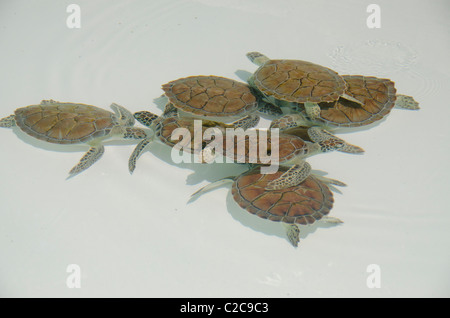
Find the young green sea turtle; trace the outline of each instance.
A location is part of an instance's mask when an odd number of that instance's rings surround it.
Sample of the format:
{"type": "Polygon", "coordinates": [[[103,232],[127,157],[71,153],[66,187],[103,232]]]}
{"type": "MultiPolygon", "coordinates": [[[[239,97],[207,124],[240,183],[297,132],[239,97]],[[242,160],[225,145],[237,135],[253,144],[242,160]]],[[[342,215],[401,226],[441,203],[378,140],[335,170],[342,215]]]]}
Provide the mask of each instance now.
{"type": "Polygon", "coordinates": [[[316,175],[310,175],[303,181],[297,185],[285,188],[273,190],[267,190],[267,186],[287,171],[283,167],[277,172],[273,174],[261,174],[258,168],[254,168],[238,176],[225,178],[215,183],[209,184],[193,194],[193,196],[203,193],[226,182],[233,182],[231,190],[235,202],[242,208],[250,213],[262,218],[272,221],[283,223],[286,227],[286,233],[291,245],[298,247],[300,230],[298,225],[310,225],[320,220],[325,222],[334,223],[342,223],[342,221],[336,218],[328,216],[334,202],[333,195],[327,184],[332,184],[340,186],[346,186],[342,182],[316,175]]]}
{"type": "Polygon", "coordinates": [[[315,119],[320,114],[320,107],[318,103],[325,102],[333,102],[341,98],[347,99],[356,103],[360,103],[360,101],[345,93],[346,83],[342,77],[337,73],[330,69],[310,62],[298,60],[272,60],[258,52],[251,52],[246,55],[251,61],[259,67],[252,76],[248,80],[249,85],[263,94],[266,101],[278,106],[284,106],[292,104],[303,104],[306,112],[310,118],[315,119]]]}
{"type": "Polygon", "coordinates": [[[295,133],[291,130],[273,135],[274,131],[256,130],[245,131],[242,135],[236,134],[225,134],[220,137],[216,137],[213,141],[207,144],[202,151],[206,162],[210,162],[218,155],[222,155],[233,160],[234,162],[255,164],[260,165],[282,166],[290,168],[267,185],[269,190],[279,189],[294,186],[300,183],[309,175],[311,168],[309,164],[304,161],[307,157],[335,150],[348,153],[356,154],[364,152],[362,148],[352,145],[320,128],[319,126],[301,128],[297,127],[295,133]]]}
{"type": "Polygon", "coordinates": [[[94,106],[74,103],[66,103],[49,100],[43,100],[40,104],[28,106],[16,109],[14,114],[0,120],[0,127],[19,127],[21,131],[37,139],[56,144],[86,144],[91,147],[81,159],[78,164],[71,169],[69,175],[73,176],[85,170],[97,161],[104,154],[104,149],[103,142],[108,139],[118,138],[123,139],[143,139],[147,137],[147,130],[134,127],[134,119],[131,113],[123,107],[114,103],[110,106],[114,111],[114,113],[94,106]]]}
{"type": "Polygon", "coordinates": [[[181,116],[193,116],[197,118],[214,120],[215,121],[234,121],[241,118],[240,126],[246,129],[257,125],[259,121],[259,116],[257,112],[264,113],[274,117],[282,115],[280,108],[274,105],[268,104],[258,99],[258,98],[247,84],[230,79],[213,75],[209,76],[192,76],[178,79],[162,85],[162,89],[172,105],[179,110],[181,116]]]}
{"type": "Polygon", "coordinates": [[[274,120],[271,126],[280,128],[293,127],[299,125],[311,125],[315,124],[323,126],[330,130],[341,128],[350,128],[363,126],[371,124],[384,118],[388,115],[393,107],[414,110],[419,109],[418,103],[411,97],[404,95],[396,94],[396,90],[394,84],[391,80],[374,77],[370,77],[350,75],[344,75],[343,78],[347,84],[346,93],[351,96],[360,101],[360,104],[341,98],[335,101],[327,103],[319,103],[320,109],[319,115],[314,119],[309,118],[308,114],[302,104],[290,104],[295,112],[274,120]]]}

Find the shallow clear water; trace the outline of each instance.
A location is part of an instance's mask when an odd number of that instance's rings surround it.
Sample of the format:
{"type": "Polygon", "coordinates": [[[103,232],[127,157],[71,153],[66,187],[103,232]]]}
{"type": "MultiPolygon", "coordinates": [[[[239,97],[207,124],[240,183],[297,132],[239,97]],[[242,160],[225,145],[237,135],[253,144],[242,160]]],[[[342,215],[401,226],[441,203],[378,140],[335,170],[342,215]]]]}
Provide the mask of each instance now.
{"type": "Polygon", "coordinates": [[[134,146],[111,144],[100,161],[79,176],[66,181],[67,173],[83,154],[85,147],[59,147],[37,142],[15,131],[1,129],[0,200],[0,296],[33,296],[266,297],[377,297],[450,296],[450,208],[447,197],[449,192],[449,109],[448,104],[450,36],[449,5],[445,0],[426,3],[422,1],[380,1],[381,29],[369,29],[366,25],[368,2],[352,1],[200,1],[74,1],[81,7],[81,29],[69,29],[66,24],[68,2],[60,1],[1,1],[0,6],[1,115],[6,117],[16,108],[48,99],[86,103],[106,108],[114,101],[133,111],[146,110],[161,112],[154,100],[162,94],[161,84],[180,77],[211,74],[243,80],[257,68],[244,56],[247,51],[260,51],[274,58],[303,59],[333,68],[341,73],[370,75],[394,79],[399,93],[413,95],[420,103],[420,111],[393,110],[387,119],[374,127],[342,135],[347,141],[365,148],[366,154],[359,156],[334,153],[309,158],[313,168],[349,184],[335,193],[335,204],[331,213],[345,222],[337,227],[319,224],[301,229],[301,245],[295,250],[285,239],[283,226],[250,215],[235,205],[227,185],[190,202],[189,196],[206,183],[245,170],[241,166],[216,164],[206,167],[193,164],[171,164],[169,148],[155,143],[142,157],[134,174],[130,176],[127,170],[127,160],[134,146]],[[77,264],[81,271],[81,288],[67,288],[68,264],[77,264]],[[380,288],[368,288],[369,264],[377,264],[380,271],[380,288]]]}

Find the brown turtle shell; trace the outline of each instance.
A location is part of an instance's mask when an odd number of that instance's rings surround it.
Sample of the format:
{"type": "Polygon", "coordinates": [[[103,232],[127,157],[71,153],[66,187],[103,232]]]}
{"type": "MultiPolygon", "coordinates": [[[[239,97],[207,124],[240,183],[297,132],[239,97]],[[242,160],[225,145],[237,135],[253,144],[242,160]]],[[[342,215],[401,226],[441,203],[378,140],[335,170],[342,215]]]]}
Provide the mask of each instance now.
{"type": "MultiPolygon", "coordinates": [[[[222,155],[232,159],[237,162],[243,163],[268,164],[263,159],[265,155],[262,149],[262,153],[263,158],[260,157],[259,149],[261,141],[262,142],[267,145],[267,156],[272,156],[272,151],[276,151],[276,149],[272,149],[272,139],[271,132],[267,130],[267,139],[262,138],[260,137],[261,131],[257,129],[255,130],[245,131],[245,135],[238,137],[227,134],[222,137],[222,150],[218,149],[222,155]],[[254,131],[255,135],[249,135],[254,131]]],[[[306,155],[308,154],[308,142],[299,137],[292,134],[288,134],[280,133],[278,143],[278,163],[284,163],[297,156],[306,155]]]]}
{"type": "Polygon", "coordinates": [[[163,85],[162,88],[171,103],[180,110],[199,116],[224,117],[234,117],[243,115],[256,109],[257,105],[256,97],[252,93],[248,85],[231,79],[215,76],[191,76],[193,77],[182,78],[163,85]]]}
{"type": "Polygon", "coordinates": [[[15,120],[18,127],[23,131],[32,137],[52,143],[61,144],[69,144],[84,143],[96,138],[102,137],[108,135],[113,127],[118,124],[113,113],[91,105],[55,102],[51,104],[41,105],[32,105],[15,110],[15,120]]]}
{"type": "Polygon", "coordinates": [[[201,125],[202,136],[195,137],[195,119],[179,117],[171,117],[163,118],[155,125],[155,132],[159,139],[165,144],[172,147],[181,142],[180,146],[187,145],[186,142],[190,142],[189,146],[186,149],[192,153],[196,153],[203,149],[206,144],[202,137],[204,136],[207,129],[215,127],[221,129],[227,128],[231,126],[218,122],[206,120],[198,120],[201,125]],[[183,128],[188,129],[176,140],[172,140],[172,135],[176,128],[183,128]]]}
{"type": "Polygon", "coordinates": [[[344,93],[346,86],[345,82],[339,74],[328,68],[309,62],[298,60],[269,60],[258,69],[254,74],[254,84],[265,96],[272,96],[279,100],[297,103],[301,103],[310,102],[314,103],[335,101],[344,93]]]}
{"type": "Polygon", "coordinates": [[[347,84],[346,93],[362,102],[362,105],[342,98],[332,103],[323,103],[319,104],[321,108],[320,117],[318,120],[332,126],[345,127],[357,127],[367,125],[384,118],[391,110],[394,106],[396,99],[396,90],[392,81],[388,79],[384,79],[372,77],[344,75],[343,77],[347,84]]]}
{"type": "Polygon", "coordinates": [[[266,190],[267,183],[279,177],[287,169],[280,167],[279,171],[273,174],[261,174],[258,168],[252,170],[239,176],[233,183],[232,188],[232,194],[235,201],[244,209],[251,213],[263,218],[273,221],[279,221],[287,223],[307,224],[311,224],[320,219],[329,213],[334,203],[333,195],[326,184],[311,175],[304,181],[300,184],[296,186],[278,190],[266,190]]]}

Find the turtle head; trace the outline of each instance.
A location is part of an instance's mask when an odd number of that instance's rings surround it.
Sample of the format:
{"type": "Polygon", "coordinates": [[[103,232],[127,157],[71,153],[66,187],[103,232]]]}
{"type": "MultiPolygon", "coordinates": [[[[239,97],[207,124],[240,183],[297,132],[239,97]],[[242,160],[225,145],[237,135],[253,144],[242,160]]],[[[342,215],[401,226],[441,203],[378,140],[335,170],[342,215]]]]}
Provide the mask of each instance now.
{"type": "Polygon", "coordinates": [[[269,62],[269,58],[261,53],[257,52],[250,52],[245,55],[249,58],[250,61],[259,66],[261,66],[267,62],[268,60],[269,62]]]}
{"type": "Polygon", "coordinates": [[[119,124],[128,127],[130,127],[134,125],[134,121],[133,114],[128,110],[122,106],[115,103],[112,103],[110,107],[115,112],[116,118],[119,124]]]}

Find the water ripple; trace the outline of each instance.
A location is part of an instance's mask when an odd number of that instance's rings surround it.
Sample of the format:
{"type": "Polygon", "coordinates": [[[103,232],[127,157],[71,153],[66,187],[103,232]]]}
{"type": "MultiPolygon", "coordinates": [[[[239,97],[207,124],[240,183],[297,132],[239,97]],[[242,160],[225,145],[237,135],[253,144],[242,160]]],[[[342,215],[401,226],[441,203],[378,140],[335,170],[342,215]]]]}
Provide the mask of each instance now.
{"type": "Polygon", "coordinates": [[[382,76],[387,76],[383,74],[389,74],[410,69],[416,62],[417,58],[417,53],[413,49],[398,42],[389,42],[374,40],[369,40],[363,43],[358,43],[346,45],[341,45],[335,48],[328,56],[332,59],[333,67],[342,74],[356,74],[382,76]]]}

